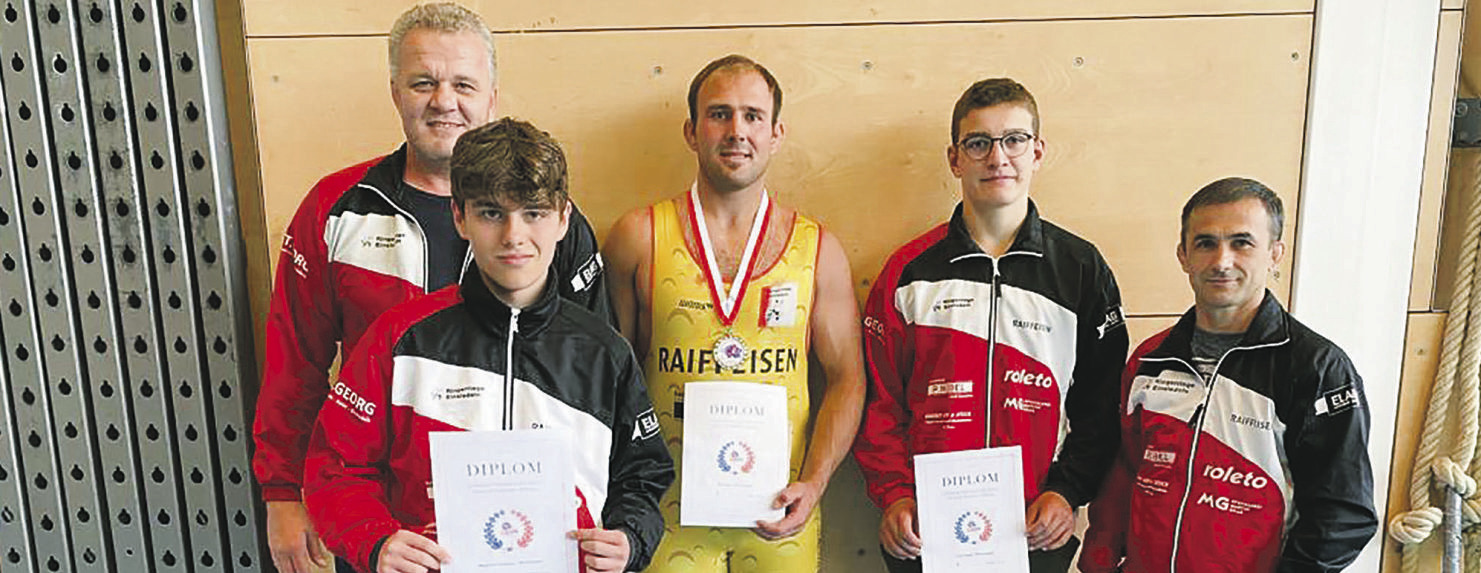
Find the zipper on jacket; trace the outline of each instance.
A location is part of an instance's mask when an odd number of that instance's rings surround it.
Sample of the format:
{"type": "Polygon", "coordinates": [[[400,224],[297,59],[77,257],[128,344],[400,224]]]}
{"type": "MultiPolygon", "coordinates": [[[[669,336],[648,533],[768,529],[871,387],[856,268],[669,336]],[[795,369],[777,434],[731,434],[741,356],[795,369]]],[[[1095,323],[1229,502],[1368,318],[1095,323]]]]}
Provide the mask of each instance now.
{"type": "Polygon", "coordinates": [[[358,186],[372,190],[402,215],[412,222],[414,228],[419,236],[423,254],[422,258],[423,264],[423,282],[421,286],[424,294],[430,293],[430,256],[427,236],[420,223],[411,213],[394,202],[383,192],[374,186],[359,182],[358,186]]]}
{"type": "MultiPolygon", "coordinates": [[[[1219,360],[1205,382],[1206,386],[1205,396],[1190,418],[1189,424],[1192,429],[1192,434],[1185,477],[1185,488],[1179,504],[1173,531],[1172,548],[1168,571],[1176,571],[1176,561],[1180,546],[1180,535],[1185,514],[1186,504],[1191,492],[1191,487],[1194,476],[1196,456],[1204,423],[1218,373],[1223,361],[1234,349],[1229,349],[1219,360]]],[[[1197,377],[1201,379],[1204,377],[1191,364],[1178,358],[1173,359],[1184,365],[1197,377]]]]}
{"type": "MultiPolygon", "coordinates": [[[[1206,381],[1207,390],[1204,398],[1188,422],[1193,432],[1189,450],[1184,492],[1179,504],[1173,532],[1172,547],[1169,564],[1169,571],[1176,570],[1176,561],[1180,548],[1180,538],[1187,502],[1191,494],[1191,488],[1194,478],[1195,463],[1203,425],[1206,419],[1218,374],[1225,359],[1235,351],[1258,349],[1283,345],[1288,339],[1279,342],[1245,347],[1235,347],[1228,350],[1220,357],[1206,381]]],[[[1182,364],[1199,379],[1203,379],[1202,375],[1188,362],[1176,357],[1153,359],[1149,361],[1173,360],[1182,364]]]]}
{"type": "Polygon", "coordinates": [[[989,309],[988,328],[988,346],[986,388],[985,427],[985,437],[984,448],[991,448],[995,381],[994,377],[996,346],[998,309],[1001,296],[1001,276],[998,265],[998,259],[989,257],[992,264],[991,288],[989,309]]]}
{"type": "Polygon", "coordinates": [[[1030,251],[1008,251],[997,257],[980,252],[958,256],[949,261],[953,263],[972,258],[987,258],[992,265],[992,273],[990,281],[988,329],[987,342],[988,349],[985,382],[986,388],[984,415],[984,448],[991,447],[992,431],[992,421],[994,378],[999,302],[1002,297],[1002,277],[999,267],[999,261],[1009,256],[1033,256],[1042,258],[1042,254],[1030,251]]]}
{"type": "Polygon", "coordinates": [[[518,317],[520,309],[511,307],[507,341],[506,346],[506,359],[503,394],[504,398],[504,407],[502,429],[507,430],[513,430],[513,408],[515,371],[514,366],[514,350],[515,336],[518,331],[518,317]]]}

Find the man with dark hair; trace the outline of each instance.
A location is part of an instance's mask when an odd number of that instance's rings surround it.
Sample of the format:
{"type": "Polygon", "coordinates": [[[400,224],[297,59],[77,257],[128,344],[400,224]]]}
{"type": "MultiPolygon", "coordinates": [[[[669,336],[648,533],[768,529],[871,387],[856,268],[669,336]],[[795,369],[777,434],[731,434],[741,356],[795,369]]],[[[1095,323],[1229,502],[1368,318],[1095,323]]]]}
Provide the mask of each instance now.
{"type": "Polygon", "coordinates": [[[739,571],[816,572],[820,523],[817,504],[855,434],[864,393],[857,313],[849,266],[839,241],[815,222],[770,200],[764,178],[772,154],[782,143],[786,126],[778,116],[782,90],[766,68],[744,56],[728,56],[706,66],[690,83],[690,118],[684,122],[684,135],[699,164],[696,180],[688,194],[628,213],[615,224],[604,250],[613,274],[610,286],[621,329],[643,362],[660,425],[674,458],[682,463],[684,387],[687,382],[711,380],[742,381],[786,386],[792,481],[776,496],[774,507],[784,509],[784,518],[775,522],[758,522],[754,530],[679,526],[679,486],[670,489],[662,504],[668,533],[650,571],[697,572],[739,571]],[[824,368],[826,389],[810,440],[806,434],[809,426],[808,355],[824,368]]]}
{"type": "Polygon", "coordinates": [[[1356,558],[1377,529],[1367,444],[1369,419],[1362,381],[1342,350],[1289,315],[1265,286],[1268,275],[1284,257],[1282,201],[1266,186],[1251,179],[1225,178],[1203,187],[1184,206],[1177,256],[1194,292],[1195,304],[1177,324],[1142,343],[1124,369],[1121,402],[1122,452],[1090,510],[1090,527],[1079,567],[1086,572],[1339,571],[1356,558]]]}
{"type": "MultiPolygon", "coordinates": [[[[389,307],[457,282],[468,264],[470,251],[453,225],[449,163],[457,136],[497,118],[497,76],[493,38],[481,17],[454,2],[417,5],[400,15],[388,36],[389,90],[407,142],[392,154],[350,167],[321,179],[305,197],[285,232],[266,326],[263,376],[254,425],[254,473],[267,506],[267,538],[275,566],[283,573],[309,573],[310,562],[327,563],[301,501],[303,459],[315,415],[326,399],[331,364],[351,351],[369,323],[389,307]]],[[[595,237],[585,217],[573,207],[568,233],[558,244],[553,264],[562,296],[605,318],[610,314],[595,237]]]]}
{"type": "Polygon", "coordinates": [[[864,474],[871,499],[884,511],[879,532],[885,562],[892,573],[921,570],[913,455],[1021,445],[1031,571],[1066,572],[1079,544],[1073,542],[1074,508],[1091,500],[1116,450],[1115,380],[1128,346],[1118,287],[1109,267],[1092,244],[1043,219],[1029,195],[1032,180],[1046,153],[1034,98],[1022,85],[1005,77],[973,83],[955,105],[946,156],[953,173],[960,179],[963,199],[950,219],[896,250],[874,283],[864,314],[866,366],[870,392],[854,454],[864,474]]]}
{"type": "Polygon", "coordinates": [[[397,306],[381,314],[346,360],[330,404],[320,412],[309,450],[305,488],[309,511],[330,549],[363,571],[420,573],[456,558],[436,543],[428,436],[431,431],[491,431],[534,428],[557,429],[574,435],[576,530],[583,571],[610,572],[643,568],[650,559],[664,531],[657,501],[673,478],[672,463],[660,437],[641,372],[627,344],[603,318],[560,298],[550,267],[570,217],[565,158],[557,142],[528,123],[506,118],[462,135],[451,157],[453,215],[457,231],[470,243],[477,272],[465,273],[461,283],[397,306]]]}

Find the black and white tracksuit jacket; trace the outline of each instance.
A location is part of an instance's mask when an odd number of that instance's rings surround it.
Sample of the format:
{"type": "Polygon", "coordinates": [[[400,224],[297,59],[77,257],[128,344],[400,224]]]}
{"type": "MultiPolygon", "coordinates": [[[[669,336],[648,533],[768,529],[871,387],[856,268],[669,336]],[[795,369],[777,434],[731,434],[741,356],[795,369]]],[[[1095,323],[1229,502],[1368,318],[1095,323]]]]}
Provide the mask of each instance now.
{"type": "Polygon", "coordinates": [[[1236,571],[1324,572],[1341,570],[1358,556],[1377,528],[1368,445],[1369,416],[1361,379],[1343,351],[1290,316],[1269,291],[1240,343],[1220,357],[1208,381],[1194,368],[1190,351],[1196,313],[1191,309],[1176,325],[1144,342],[1129,361],[1122,379],[1122,453],[1090,511],[1090,527],[1080,562],[1081,571],[1177,572],[1236,571]]]}
{"type": "Polygon", "coordinates": [[[379,542],[401,528],[423,533],[434,520],[428,432],[560,428],[571,434],[579,521],[573,527],[600,527],[627,532],[631,548],[629,570],[645,567],[664,533],[658,502],[674,478],[673,463],[663,443],[639,365],[626,341],[601,318],[557,296],[556,280],[549,280],[538,301],[523,309],[511,309],[488,291],[479,272],[468,272],[461,283],[389,309],[369,327],[345,363],[316,424],[306,462],[305,497],[311,518],[331,551],[367,571],[379,542]]]}

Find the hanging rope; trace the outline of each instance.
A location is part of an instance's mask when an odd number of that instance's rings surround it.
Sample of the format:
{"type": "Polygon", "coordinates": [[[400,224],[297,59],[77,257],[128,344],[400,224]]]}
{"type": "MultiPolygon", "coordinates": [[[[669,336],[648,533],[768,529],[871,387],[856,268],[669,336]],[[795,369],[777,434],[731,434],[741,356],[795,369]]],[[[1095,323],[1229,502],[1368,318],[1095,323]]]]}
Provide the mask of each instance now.
{"type": "Polygon", "coordinates": [[[1432,389],[1410,482],[1410,502],[1412,510],[1396,516],[1389,524],[1390,536],[1403,544],[1402,572],[1417,573],[1419,565],[1419,546],[1442,524],[1442,511],[1431,503],[1430,489],[1436,480],[1440,486],[1456,489],[1466,500],[1463,509],[1465,525],[1481,522],[1481,503],[1469,498],[1476,492],[1477,476],[1481,474],[1481,457],[1477,454],[1478,414],[1481,410],[1481,389],[1478,385],[1481,369],[1481,300],[1481,275],[1476,274],[1478,249],[1481,244],[1481,153],[1472,156],[1470,203],[1449,312],[1444,333],[1440,361],[1432,389]],[[1447,438],[1454,439],[1441,451],[1447,438]]]}

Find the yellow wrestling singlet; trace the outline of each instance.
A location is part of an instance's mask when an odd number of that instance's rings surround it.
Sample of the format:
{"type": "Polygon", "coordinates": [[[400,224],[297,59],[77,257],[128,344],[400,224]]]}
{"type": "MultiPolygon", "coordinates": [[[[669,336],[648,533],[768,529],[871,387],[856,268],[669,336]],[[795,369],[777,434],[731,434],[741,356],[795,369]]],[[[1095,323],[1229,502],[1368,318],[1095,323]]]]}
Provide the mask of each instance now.
{"type": "MultiPolygon", "coordinates": [[[[651,337],[643,369],[661,429],[681,481],[683,473],[682,462],[684,384],[693,381],[727,380],[782,385],[787,388],[790,444],[790,482],[798,479],[806,450],[806,432],[810,409],[808,393],[808,338],[821,227],[797,214],[779,259],[769,269],[756,265],[730,327],[723,324],[712,295],[702,257],[687,247],[679,218],[691,216],[686,198],[660,202],[652,206],[653,241],[651,287],[651,337]],[[746,350],[734,368],[723,368],[714,357],[715,345],[729,334],[743,340],[746,350]]],[[[744,528],[679,527],[681,482],[676,479],[661,501],[666,531],[648,572],[817,572],[821,505],[815,508],[804,528],[796,536],[771,542],[744,528]]]]}

